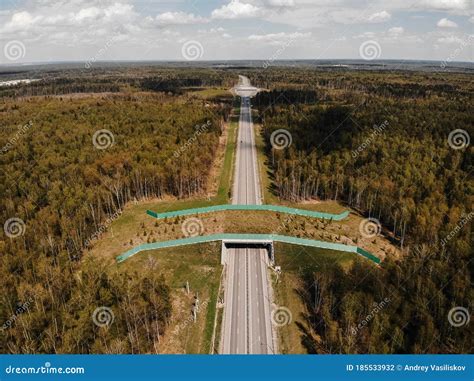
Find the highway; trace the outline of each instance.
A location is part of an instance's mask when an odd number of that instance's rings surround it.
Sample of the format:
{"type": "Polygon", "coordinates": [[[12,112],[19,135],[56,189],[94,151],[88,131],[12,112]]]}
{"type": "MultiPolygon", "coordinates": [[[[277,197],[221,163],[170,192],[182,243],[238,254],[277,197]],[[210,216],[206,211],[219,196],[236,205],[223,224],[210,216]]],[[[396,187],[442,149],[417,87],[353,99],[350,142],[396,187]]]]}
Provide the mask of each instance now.
{"type": "MultiPolygon", "coordinates": [[[[226,273],[224,302],[223,345],[223,354],[259,354],[274,353],[274,347],[270,311],[269,284],[267,271],[268,259],[266,249],[244,247],[240,248],[229,248],[226,273]]],[[[249,92],[253,93],[256,89],[251,87],[248,78],[240,76],[240,82],[236,92],[241,96],[241,105],[232,204],[261,204],[261,199],[256,152],[250,103],[249,92]],[[241,86],[242,92],[238,93],[241,86]]]]}

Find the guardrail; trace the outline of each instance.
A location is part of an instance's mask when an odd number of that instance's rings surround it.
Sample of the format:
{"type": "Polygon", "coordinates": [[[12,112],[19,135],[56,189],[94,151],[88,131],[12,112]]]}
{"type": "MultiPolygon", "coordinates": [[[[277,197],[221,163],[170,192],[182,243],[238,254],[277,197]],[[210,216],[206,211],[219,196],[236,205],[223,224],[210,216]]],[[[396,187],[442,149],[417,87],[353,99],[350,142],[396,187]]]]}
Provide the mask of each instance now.
{"type": "Polygon", "coordinates": [[[138,246],[116,257],[117,262],[122,262],[136,254],[145,251],[173,247],[178,246],[195,244],[226,240],[238,240],[249,243],[256,242],[260,240],[268,240],[292,244],[315,247],[331,250],[339,251],[350,252],[360,255],[379,265],[381,261],[379,258],[365,250],[356,246],[328,242],[273,234],[244,234],[224,233],[222,234],[215,234],[204,236],[199,236],[173,240],[144,244],[138,246]]]}
{"type": "Polygon", "coordinates": [[[269,211],[303,216],[324,219],[331,219],[335,221],[339,221],[348,217],[349,213],[347,210],[338,214],[327,213],[289,207],[276,205],[241,205],[226,204],[222,205],[217,205],[206,207],[196,208],[181,210],[159,213],[149,210],[146,213],[151,216],[158,219],[181,216],[226,211],[269,211]]]}

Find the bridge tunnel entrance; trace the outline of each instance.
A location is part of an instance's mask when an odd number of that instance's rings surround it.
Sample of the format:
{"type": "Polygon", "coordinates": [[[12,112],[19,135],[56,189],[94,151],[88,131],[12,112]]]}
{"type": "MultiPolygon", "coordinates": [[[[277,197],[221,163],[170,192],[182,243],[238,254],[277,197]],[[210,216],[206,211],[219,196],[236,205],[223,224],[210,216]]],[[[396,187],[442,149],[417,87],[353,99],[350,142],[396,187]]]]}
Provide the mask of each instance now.
{"type": "Polygon", "coordinates": [[[226,264],[228,259],[228,249],[265,249],[267,253],[267,257],[270,264],[274,264],[274,248],[273,241],[261,240],[256,241],[234,240],[223,240],[221,250],[221,264],[226,264]]]}

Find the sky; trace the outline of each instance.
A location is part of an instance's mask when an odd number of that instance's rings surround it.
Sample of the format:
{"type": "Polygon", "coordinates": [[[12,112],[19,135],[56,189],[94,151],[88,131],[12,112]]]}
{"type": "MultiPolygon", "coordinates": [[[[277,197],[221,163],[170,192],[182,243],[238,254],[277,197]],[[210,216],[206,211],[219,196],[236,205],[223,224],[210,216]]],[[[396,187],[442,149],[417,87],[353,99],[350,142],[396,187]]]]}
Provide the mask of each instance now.
{"type": "Polygon", "coordinates": [[[83,61],[91,63],[106,60],[178,60],[182,61],[256,59],[270,62],[280,59],[420,59],[446,61],[474,61],[474,0],[371,0],[139,0],[0,0],[0,64],[66,61],[83,61]]]}

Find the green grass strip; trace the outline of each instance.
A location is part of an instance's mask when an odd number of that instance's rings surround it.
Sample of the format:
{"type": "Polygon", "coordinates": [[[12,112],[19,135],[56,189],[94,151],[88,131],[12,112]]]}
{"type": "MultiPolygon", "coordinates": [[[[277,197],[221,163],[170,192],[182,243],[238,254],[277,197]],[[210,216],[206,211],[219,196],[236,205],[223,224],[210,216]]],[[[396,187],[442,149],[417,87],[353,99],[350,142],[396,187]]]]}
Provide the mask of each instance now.
{"type": "Polygon", "coordinates": [[[286,206],[272,205],[242,205],[225,204],[221,205],[217,205],[205,207],[173,211],[161,213],[157,213],[147,209],[147,214],[155,218],[159,219],[198,214],[226,211],[269,211],[304,216],[314,218],[327,219],[331,219],[335,221],[339,221],[348,217],[350,211],[345,211],[339,214],[334,214],[287,207],[286,206]]]}
{"type": "Polygon", "coordinates": [[[136,254],[145,251],[173,247],[178,246],[212,242],[212,241],[231,240],[260,242],[264,241],[271,242],[275,241],[280,242],[298,245],[316,247],[331,250],[356,253],[377,264],[380,264],[381,260],[372,254],[356,246],[328,242],[287,236],[272,234],[243,234],[225,233],[223,234],[215,234],[204,236],[199,236],[159,242],[144,244],[135,247],[121,255],[116,257],[117,262],[122,262],[136,254]]]}

